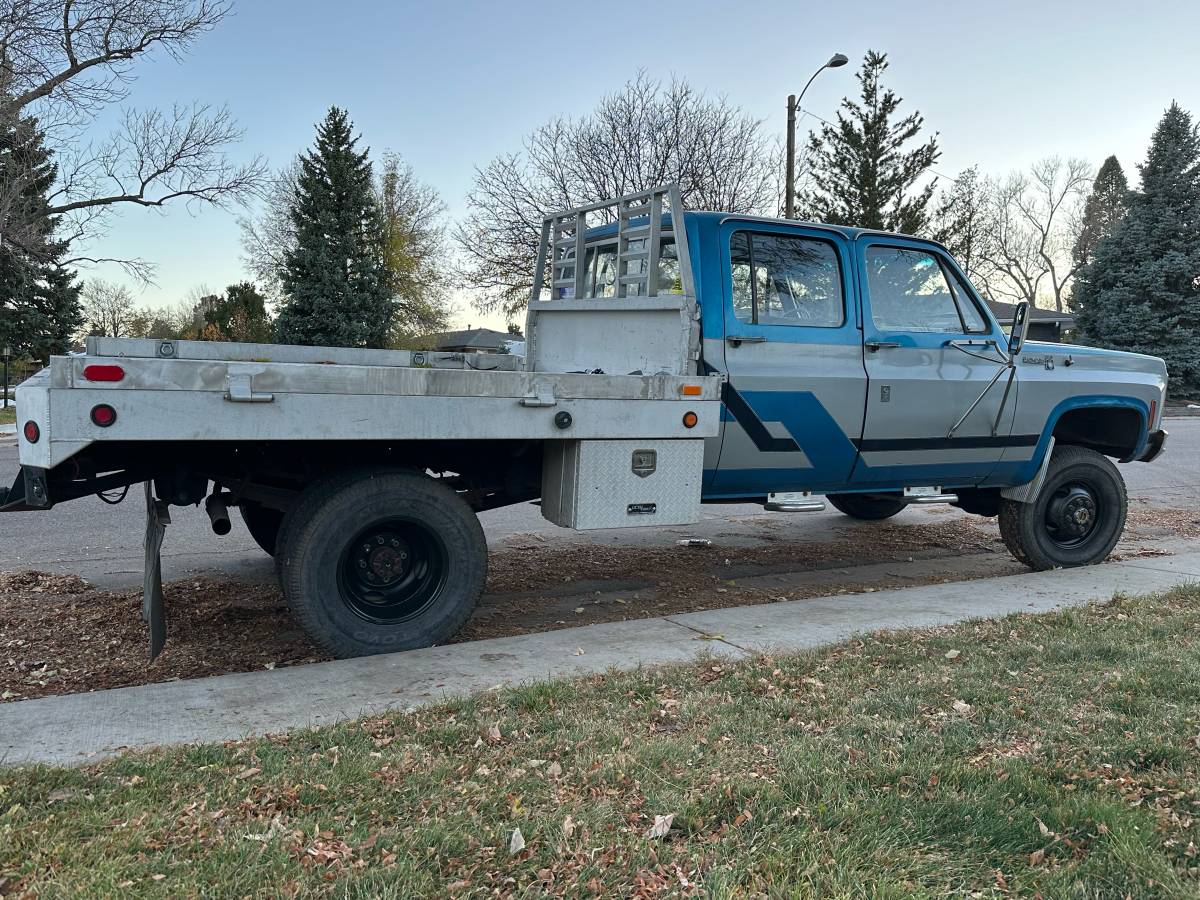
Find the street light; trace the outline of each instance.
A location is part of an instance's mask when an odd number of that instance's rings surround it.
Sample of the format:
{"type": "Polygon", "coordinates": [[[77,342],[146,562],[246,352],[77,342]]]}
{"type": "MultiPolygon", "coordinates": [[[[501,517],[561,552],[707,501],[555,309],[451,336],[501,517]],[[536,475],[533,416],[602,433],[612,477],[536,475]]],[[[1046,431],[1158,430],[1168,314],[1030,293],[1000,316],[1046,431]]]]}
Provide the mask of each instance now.
{"type": "Polygon", "coordinates": [[[3,408],[7,409],[9,405],[9,362],[11,354],[11,349],[7,344],[3,348],[3,408]]]}
{"type": "Polygon", "coordinates": [[[795,168],[795,128],[796,112],[805,93],[815,78],[826,68],[837,68],[845,65],[848,61],[848,57],[841,53],[835,53],[830,59],[813,73],[798,96],[789,94],[787,106],[787,168],[785,178],[786,183],[785,218],[790,219],[794,217],[795,168]]]}

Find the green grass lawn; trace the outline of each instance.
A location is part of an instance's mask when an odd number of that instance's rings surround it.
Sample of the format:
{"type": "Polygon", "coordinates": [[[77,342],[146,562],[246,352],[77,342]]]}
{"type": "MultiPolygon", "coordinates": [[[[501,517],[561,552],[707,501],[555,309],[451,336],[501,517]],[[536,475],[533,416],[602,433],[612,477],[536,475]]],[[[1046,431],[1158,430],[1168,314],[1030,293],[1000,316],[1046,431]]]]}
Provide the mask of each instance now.
{"type": "Polygon", "coordinates": [[[6,408],[0,407],[0,425],[7,424],[14,424],[16,420],[16,411],[15,406],[11,404],[6,408]]]}
{"type": "Polygon", "coordinates": [[[543,684],[275,739],[135,756],[85,770],[27,769],[0,771],[0,891],[45,896],[339,896],[504,895],[909,896],[1200,897],[1200,588],[1159,597],[914,633],[888,633],[803,655],[660,669],[543,684]]]}

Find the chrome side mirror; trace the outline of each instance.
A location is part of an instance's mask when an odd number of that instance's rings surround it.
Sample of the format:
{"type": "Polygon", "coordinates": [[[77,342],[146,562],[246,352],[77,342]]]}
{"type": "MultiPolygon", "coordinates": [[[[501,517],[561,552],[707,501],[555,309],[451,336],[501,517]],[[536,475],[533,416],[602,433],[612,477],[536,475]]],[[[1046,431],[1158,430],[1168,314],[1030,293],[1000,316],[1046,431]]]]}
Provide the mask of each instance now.
{"type": "Polygon", "coordinates": [[[1012,324],[1010,330],[1008,342],[1008,350],[1010,357],[1015,357],[1020,353],[1026,338],[1028,313],[1030,305],[1028,301],[1022,301],[1016,305],[1012,324]]]}

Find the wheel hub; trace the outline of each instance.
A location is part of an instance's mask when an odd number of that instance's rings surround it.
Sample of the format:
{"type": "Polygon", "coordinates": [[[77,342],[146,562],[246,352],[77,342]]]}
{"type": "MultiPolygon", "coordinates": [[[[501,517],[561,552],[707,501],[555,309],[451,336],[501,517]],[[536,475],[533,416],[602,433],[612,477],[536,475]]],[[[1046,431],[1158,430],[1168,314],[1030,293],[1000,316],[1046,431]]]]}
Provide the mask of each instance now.
{"type": "Polygon", "coordinates": [[[395,583],[403,578],[409,568],[410,548],[403,539],[392,533],[384,533],[375,535],[357,546],[353,555],[353,564],[369,584],[384,587],[395,583]]]}

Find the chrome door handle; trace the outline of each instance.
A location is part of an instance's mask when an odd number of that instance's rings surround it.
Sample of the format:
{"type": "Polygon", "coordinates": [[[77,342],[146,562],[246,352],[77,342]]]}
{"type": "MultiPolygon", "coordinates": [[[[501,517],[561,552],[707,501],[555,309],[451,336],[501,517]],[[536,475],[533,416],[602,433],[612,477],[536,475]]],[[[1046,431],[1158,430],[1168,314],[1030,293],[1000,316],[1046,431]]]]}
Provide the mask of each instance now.
{"type": "Polygon", "coordinates": [[[742,343],[762,343],[767,341],[767,338],[762,336],[727,336],[726,341],[732,345],[736,346],[742,343]]]}
{"type": "Polygon", "coordinates": [[[864,345],[868,351],[874,352],[883,349],[898,348],[902,346],[899,342],[891,341],[868,341],[864,345]]]}

